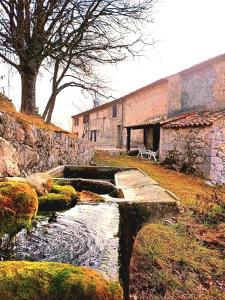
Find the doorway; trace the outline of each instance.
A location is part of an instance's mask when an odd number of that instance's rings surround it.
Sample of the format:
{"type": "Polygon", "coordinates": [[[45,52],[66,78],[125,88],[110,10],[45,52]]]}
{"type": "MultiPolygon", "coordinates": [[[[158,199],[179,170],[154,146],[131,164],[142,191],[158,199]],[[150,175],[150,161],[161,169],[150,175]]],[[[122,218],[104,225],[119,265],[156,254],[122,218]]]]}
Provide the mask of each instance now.
{"type": "Polygon", "coordinates": [[[159,149],[160,139],[160,125],[158,124],[154,125],[152,125],[144,128],[144,144],[148,150],[156,151],[159,149]]]}
{"type": "Polygon", "coordinates": [[[153,126],[153,151],[157,151],[159,149],[160,143],[160,125],[158,124],[154,125],[153,126]]]}

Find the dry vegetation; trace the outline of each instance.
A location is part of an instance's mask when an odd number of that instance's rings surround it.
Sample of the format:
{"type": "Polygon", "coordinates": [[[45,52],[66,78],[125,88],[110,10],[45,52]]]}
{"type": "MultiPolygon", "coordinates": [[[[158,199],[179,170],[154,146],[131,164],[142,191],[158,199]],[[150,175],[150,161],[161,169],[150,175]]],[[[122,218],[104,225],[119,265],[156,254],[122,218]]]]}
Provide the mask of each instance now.
{"type": "Polygon", "coordinates": [[[161,165],[138,159],[134,157],[128,157],[124,155],[116,156],[111,156],[104,152],[98,152],[96,156],[96,164],[101,165],[136,167],[147,173],[152,178],[159,182],[161,186],[171,191],[180,198],[181,206],[181,213],[177,219],[167,220],[158,224],[150,224],[146,226],[139,232],[135,244],[131,264],[131,299],[146,300],[157,300],[161,299],[174,300],[198,299],[209,300],[220,300],[225,299],[225,193],[225,187],[209,187],[204,184],[204,180],[161,167],[161,165]]]}
{"type": "Polygon", "coordinates": [[[58,132],[60,132],[69,133],[58,127],[53,124],[44,122],[44,121],[40,116],[36,115],[28,115],[23,113],[17,112],[11,101],[6,97],[4,95],[0,94],[0,112],[6,113],[11,116],[14,117],[25,125],[33,125],[39,128],[49,131],[58,132]]]}

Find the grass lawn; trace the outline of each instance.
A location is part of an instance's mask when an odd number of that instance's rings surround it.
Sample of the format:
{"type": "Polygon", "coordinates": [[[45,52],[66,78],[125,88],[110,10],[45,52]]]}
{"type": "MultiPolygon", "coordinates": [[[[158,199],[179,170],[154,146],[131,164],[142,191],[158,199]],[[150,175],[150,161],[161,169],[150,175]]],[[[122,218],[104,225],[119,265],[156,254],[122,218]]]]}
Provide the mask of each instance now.
{"type": "Polygon", "coordinates": [[[204,184],[204,180],[199,178],[167,169],[158,164],[152,163],[148,161],[122,155],[112,156],[104,152],[100,151],[96,153],[95,161],[97,165],[128,167],[135,167],[140,169],[146,173],[163,187],[171,191],[179,197],[181,205],[181,213],[177,219],[165,220],[161,222],[147,225],[138,233],[134,246],[133,254],[131,262],[131,299],[155,300],[164,299],[172,300],[187,299],[220,300],[225,299],[225,195],[225,187],[210,187],[204,184]]]}

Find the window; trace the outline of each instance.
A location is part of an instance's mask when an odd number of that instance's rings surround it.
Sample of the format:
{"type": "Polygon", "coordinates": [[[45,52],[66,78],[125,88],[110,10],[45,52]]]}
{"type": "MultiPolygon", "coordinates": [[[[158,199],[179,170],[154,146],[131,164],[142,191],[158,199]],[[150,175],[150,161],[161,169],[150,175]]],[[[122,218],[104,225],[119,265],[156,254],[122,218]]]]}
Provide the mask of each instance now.
{"type": "Polygon", "coordinates": [[[91,141],[96,142],[97,140],[97,131],[95,130],[91,130],[91,134],[90,139],[91,141]]]}
{"type": "Polygon", "coordinates": [[[79,118],[75,118],[74,121],[74,126],[79,126],[79,118]]]}
{"type": "Polygon", "coordinates": [[[113,118],[117,117],[117,105],[113,105],[112,110],[112,116],[113,118]]]}
{"type": "Polygon", "coordinates": [[[87,114],[88,115],[84,115],[83,118],[83,123],[85,124],[89,123],[89,115],[87,114]]]}

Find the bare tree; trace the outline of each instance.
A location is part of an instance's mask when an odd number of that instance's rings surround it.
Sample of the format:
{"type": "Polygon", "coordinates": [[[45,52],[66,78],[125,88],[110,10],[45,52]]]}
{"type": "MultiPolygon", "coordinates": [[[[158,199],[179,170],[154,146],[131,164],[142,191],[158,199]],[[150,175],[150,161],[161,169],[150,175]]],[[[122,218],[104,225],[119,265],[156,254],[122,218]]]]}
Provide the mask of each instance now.
{"type": "Polygon", "coordinates": [[[45,114],[50,118],[53,110],[56,97],[60,91],[69,86],[77,86],[84,89],[96,91],[99,87],[91,84],[90,78],[96,78],[94,70],[97,64],[114,63],[126,59],[128,54],[135,54],[140,48],[140,44],[145,42],[141,34],[141,25],[145,22],[150,20],[153,0],[0,0],[0,58],[17,69],[21,77],[22,90],[21,103],[21,111],[30,114],[34,114],[36,109],[36,98],[35,94],[36,80],[41,66],[54,68],[52,84],[52,94],[46,107],[45,114]]]}

